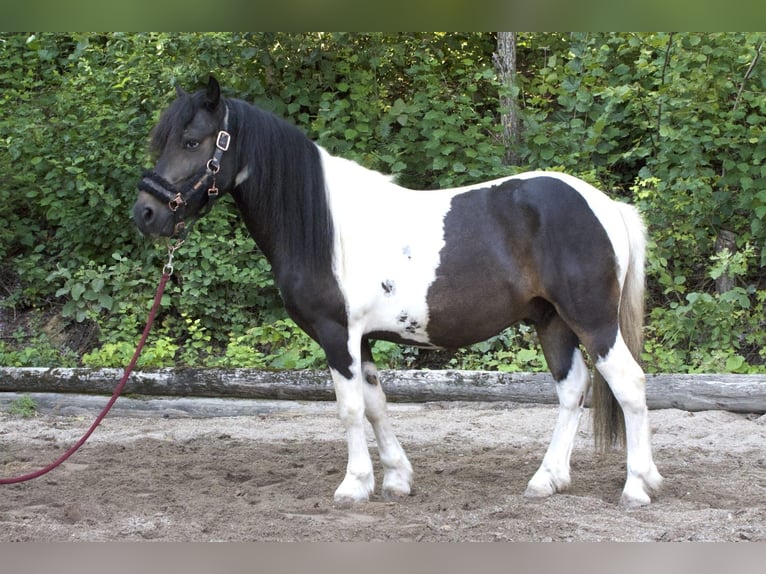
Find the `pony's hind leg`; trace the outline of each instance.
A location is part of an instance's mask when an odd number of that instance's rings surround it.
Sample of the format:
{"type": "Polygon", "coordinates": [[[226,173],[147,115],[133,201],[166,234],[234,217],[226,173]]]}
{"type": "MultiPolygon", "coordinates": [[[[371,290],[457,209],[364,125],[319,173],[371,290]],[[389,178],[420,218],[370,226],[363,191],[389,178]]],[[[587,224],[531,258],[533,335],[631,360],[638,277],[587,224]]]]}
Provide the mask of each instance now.
{"type": "Polygon", "coordinates": [[[624,414],[627,455],[627,477],[620,504],[627,507],[636,507],[651,503],[650,494],[660,488],[663,479],[653,461],[650,442],[650,428],[645,396],[645,374],[633,357],[623,339],[622,335],[618,333],[614,346],[605,356],[599,358],[595,365],[609,385],[624,414]]]}
{"type": "Polygon", "coordinates": [[[551,441],[540,466],[529,482],[525,492],[527,498],[543,498],[566,489],[570,483],[570,458],[590,378],[586,363],[578,346],[577,338],[559,316],[555,315],[544,323],[536,326],[539,338],[550,369],[556,382],[556,389],[559,400],[559,412],[551,441]]]}
{"type": "Polygon", "coordinates": [[[362,340],[362,364],[365,410],[365,414],[373,429],[379,449],[380,458],[384,471],[382,493],[385,498],[405,496],[410,494],[413,470],[410,463],[394,432],[387,413],[386,398],[378,377],[378,372],[373,362],[368,340],[362,340]]]}

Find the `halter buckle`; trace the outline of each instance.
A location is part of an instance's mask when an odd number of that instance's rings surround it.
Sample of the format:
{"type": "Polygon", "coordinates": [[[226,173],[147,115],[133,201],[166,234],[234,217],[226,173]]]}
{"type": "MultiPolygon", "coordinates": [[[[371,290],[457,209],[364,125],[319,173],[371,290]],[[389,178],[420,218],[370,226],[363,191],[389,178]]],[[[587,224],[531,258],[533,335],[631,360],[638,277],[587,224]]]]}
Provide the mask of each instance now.
{"type": "Polygon", "coordinates": [[[223,152],[228,151],[231,141],[231,136],[226,130],[222,130],[218,132],[216,143],[216,147],[223,152]]]}
{"type": "Polygon", "coordinates": [[[172,212],[176,212],[178,208],[186,204],[180,192],[179,191],[175,197],[168,202],[168,207],[172,212]]]}

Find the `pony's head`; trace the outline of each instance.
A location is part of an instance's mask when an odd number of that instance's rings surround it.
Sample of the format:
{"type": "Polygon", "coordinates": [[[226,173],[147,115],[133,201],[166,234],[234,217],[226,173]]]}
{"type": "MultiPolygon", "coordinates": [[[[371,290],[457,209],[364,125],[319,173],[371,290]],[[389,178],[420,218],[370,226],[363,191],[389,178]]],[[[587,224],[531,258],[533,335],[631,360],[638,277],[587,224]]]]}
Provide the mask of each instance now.
{"type": "Polygon", "coordinates": [[[230,190],[235,179],[233,153],[227,153],[232,143],[229,127],[229,108],[222,98],[217,80],[211,76],[206,89],[191,95],[177,87],[177,98],[162,115],[151,136],[151,148],[157,160],[154,169],[144,174],[138,186],[139,192],[133,211],[134,221],[143,234],[154,236],[181,236],[190,222],[204,214],[217,196],[230,190]]]}

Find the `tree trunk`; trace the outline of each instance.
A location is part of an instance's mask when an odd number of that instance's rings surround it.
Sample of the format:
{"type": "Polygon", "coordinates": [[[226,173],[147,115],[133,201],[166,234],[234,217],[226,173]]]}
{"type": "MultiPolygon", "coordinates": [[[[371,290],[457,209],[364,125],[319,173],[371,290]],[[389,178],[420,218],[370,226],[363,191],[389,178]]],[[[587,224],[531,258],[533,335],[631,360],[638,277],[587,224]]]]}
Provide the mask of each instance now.
{"type": "MultiPolygon", "coordinates": [[[[727,249],[730,254],[736,253],[736,234],[730,231],[721,229],[716,238],[715,250],[718,255],[727,249]]],[[[734,280],[728,273],[724,273],[715,280],[718,294],[722,294],[731,290],[734,286],[734,280]]]]}
{"type": "Polygon", "coordinates": [[[517,102],[514,93],[516,69],[516,42],[517,38],[515,32],[497,32],[497,50],[493,58],[498,75],[503,86],[500,97],[501,119],[503,130],[503,138],[505,150],[504,161],[505,165],[515,165],[519,164],[518,146],[520,139],[520,133],[517,102]]]}

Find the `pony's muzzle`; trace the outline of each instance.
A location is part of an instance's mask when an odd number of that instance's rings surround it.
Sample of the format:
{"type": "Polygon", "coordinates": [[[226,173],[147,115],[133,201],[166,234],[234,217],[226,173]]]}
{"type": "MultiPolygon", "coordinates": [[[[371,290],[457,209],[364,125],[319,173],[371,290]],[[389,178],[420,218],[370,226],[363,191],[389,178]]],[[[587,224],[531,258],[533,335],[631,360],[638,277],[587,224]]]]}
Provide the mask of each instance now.
{"type": "Polygon", "coordinates": [[[149,194],[141,191],[133,207],[133,220],[143,235],[150,236],[172,236],[174,232],[174,223],[173,212],[164,204],[149,194]]]}

